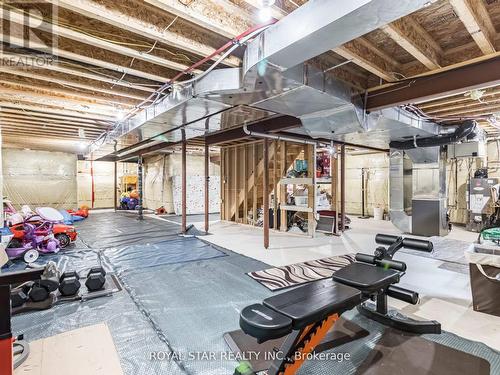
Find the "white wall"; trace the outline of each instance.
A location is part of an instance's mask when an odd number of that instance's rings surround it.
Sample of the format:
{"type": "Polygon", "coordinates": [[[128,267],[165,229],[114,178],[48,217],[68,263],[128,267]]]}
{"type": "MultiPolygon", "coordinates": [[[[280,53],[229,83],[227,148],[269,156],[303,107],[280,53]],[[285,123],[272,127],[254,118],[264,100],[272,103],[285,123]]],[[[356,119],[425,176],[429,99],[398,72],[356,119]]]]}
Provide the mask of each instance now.
{"type": "MultiPolygon", "coordinates": [[[[154,209],[164,206],[168,213],[179,213],[180,197],[180,185],[178,181],[181,174],[181,154],[177,153],[160,156],[156,156],[146,159],[144,165],[144,204],[146,208],[154,209]]],[[[188,205],[187,210],[188,214],[204,213],[204,156],[200,155],[191,155],[187,154],[187,178],[188,182],[187,197],[188,205]]],[[[210,162],[210,176],[211,180],[210,189],[210,212],[218,212],[220,199],[219,191],[220,187],[220,169],[218,165],[210,162]]]]}
{"type": "MultiPolygon", "coordinates": [[[[90,161],[78,161],[77,168],[78,202],[79,206],[84,205],[92,208],[92,180],[91,167],[93,164],[94,196],[94,208],[110,208],[114,207],[113,203],[114,199],[114,163],[100,161],[91,163],[90,161]]],[[[137,165],[130,163],[117,163],[118,173],[118,184],[120,184],[121,177],[126,174],[137,174],[137,165]]]]}
{"type": "Polygon", "coordinates": [[[14,203],[16,207],[26,204],[32,207],[47,206],[58,208],[73,208],[77,207],[76,155],[58,152],[39,151],[20,149],[7,148],[2,150],[3,180],[3,194],[14,203]]]}

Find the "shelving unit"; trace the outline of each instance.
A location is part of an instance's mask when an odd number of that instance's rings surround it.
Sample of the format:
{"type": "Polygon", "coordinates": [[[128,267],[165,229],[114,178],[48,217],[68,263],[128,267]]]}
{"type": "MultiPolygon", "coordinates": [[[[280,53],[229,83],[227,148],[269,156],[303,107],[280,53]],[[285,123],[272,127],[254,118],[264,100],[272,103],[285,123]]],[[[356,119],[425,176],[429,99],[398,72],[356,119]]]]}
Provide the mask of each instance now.
{"type": "MultiPolygon", "coordinates": [[[[307,161],[307,177],[283,177],[279,180],[280,190],[279,198],[281,213],[281,231],[287,231],[287,211],[293,211],[303,213],[307,213],[308,229],[308,235],[314,238],[315,232],[316,222],[315,218],[316,214],[315,202],[316,192],[316,175],[315,171],[316,165],[316,145],[303,145],[303,152],[301,156],[307,161]],[[308,191],[307,200],[307,206],[297,205],[287,205],[287,189],[292,184],[294,191],[297,186],[306,186],[308,191]]],[[[300,159],[296,157],[292,160],[288,160],[286,149],[282,156],[283,160],[283,165],[289,166],[294,165],[295,161],[300,159]]],[[[283,171],[284,175],[288,174],[289,167],[283,171]]]]}

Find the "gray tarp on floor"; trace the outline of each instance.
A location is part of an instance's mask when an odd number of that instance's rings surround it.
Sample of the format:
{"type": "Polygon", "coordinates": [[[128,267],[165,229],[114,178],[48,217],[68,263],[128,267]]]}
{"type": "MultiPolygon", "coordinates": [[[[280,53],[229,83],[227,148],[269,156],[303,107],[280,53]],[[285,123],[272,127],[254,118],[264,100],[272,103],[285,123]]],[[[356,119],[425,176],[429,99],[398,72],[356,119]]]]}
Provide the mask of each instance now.
{"type": "MultiPolygon", "coordinates": [[[[216,360],[191,361],[186,354],[202,351],[227,353],[228,349],[223,339],[223,333],[238,328],[239,312],[243,307],[272,295],[270,291],[248,277],[245,273],[269,267],[261,262],[224,250],[227,256],[175,264],[163,264],[143,269],[144,258],[134,256],[127,259],[126,267],[122,267],[112,255],[114,250],[98,252],[104,264],[117,272],[126,290],[111,297],[82,303],[73,303],[57,306],[48,311],[25,314],[13,318],[13,327],[16,334],[25,333],[27,339],[32,340],[99,322],[108,323],[126,374],[232,374],[236,363],[230,360],[221,360],[219,353],[216,360]],[[172,352],[178,353],[174,361],[151,361],[150,352],[172,352]]],[[[337,348],[335,352],[349,352],[352,360],[341,362],[308,362],[299,374],[353,374],[358,366],[363,362],[382,335],[384,328],[378,324],[350,311],[346,316],[370,332],[370,336],[360,341],[349,343],[337,348]]],[[[447,333],[425,337],[490,360],[493,374],[500,374],[500,354],[482,344],[472,342],[447,333]]],[[[80,258],[77,262],[95,262],[95,251],[91,251],[80,258]]],[[[186,252],[190,248],[186,240],[186,252]]]]}

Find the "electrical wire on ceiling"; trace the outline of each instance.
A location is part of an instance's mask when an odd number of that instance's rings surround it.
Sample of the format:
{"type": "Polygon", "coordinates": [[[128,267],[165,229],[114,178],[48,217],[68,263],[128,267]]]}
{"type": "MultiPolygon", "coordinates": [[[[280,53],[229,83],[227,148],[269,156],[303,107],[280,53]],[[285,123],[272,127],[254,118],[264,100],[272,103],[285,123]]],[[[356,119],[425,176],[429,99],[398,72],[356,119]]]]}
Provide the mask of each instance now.
{"type": "MultiPolygon", "coordinates": [[[[148,44],[141,40],[121,35],[110,33],[104,31],[75,26],[60,19],[58,19],[58,25],[63,26],[73,31],[76,31],[86,35],[100,40],[118,45],[146,48],[150,51],[142,53],[148,54],[154,50],[154,49],[166,52],[184,63],[192,63],[192,59],[184,53],[179,53],[173,52],[167,48],[159,47],[157,45],[159,41],[157,40],[152,44],[148,44]],[[112,37],[128,39],[134,42],[134,43],[119,41],[120,40],[106,38],[99,36],[96,32],[102,35],[108,35],[112,37]]],[[[24,15],[51,24],[50,20],[36,14],[30,13],[24,10],[8,4],[2,4],[6,7],[15,10],[24,15]]],[[[163,31],[164,32],[168,30],[178,18],[177,15],[163,31]]]]}
{"type": "MultiPolygon", "coordinates": [[[[181,72],[171,79],[125,115],[122,120],[117,123],[117,125],[129,119],[133,116],[140,110],[149,108],[157,103],[163,94],[175,84],[180,85],[187,84],[198,80],[207,74],[220,64],[224,60],[235,50],[262,32],[277,21],[273,19],[263,24],[257,25],[248,29],[244,32],[229,41],[221,47],[181,72]],[[212,59],[217,55],[221,55],[207,70],[192,78],[184,81],[178,82],[178,79],[184,75],[189,74],[199,66],[212,59]],[[153,99],[154,98],[153,102],[144,107],[144,105],[153,99]]],[[[104,132],[94,143],[100,142],[100,146],[104,144],[107,138],[108,132],[104,132]]]]}

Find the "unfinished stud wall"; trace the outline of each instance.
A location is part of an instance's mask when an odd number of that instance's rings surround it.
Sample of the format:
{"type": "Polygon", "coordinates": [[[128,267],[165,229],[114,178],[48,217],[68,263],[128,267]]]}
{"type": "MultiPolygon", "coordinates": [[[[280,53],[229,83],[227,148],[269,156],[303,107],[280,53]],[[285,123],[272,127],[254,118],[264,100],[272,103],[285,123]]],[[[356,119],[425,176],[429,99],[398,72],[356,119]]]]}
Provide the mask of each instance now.
{"type": "MultiPolygon", "coordinates": [[[[113,208],[114,192],[114,162],[102,162],[78,161],[77,168],[78,200],[78,207],[85,205],[92,208],[113,208]],[[92,202],[92,183],[94,186],[94,202],[92,202]]],[[[118,173],[118,185],[122,176],[128,174],[137,174],[137,165],[132,163],[117,163],[118,173]]]]}
{"type": "MultiPolygon", "coordinates": [[[[144,204],[146,208],[155,209],[163,206],[168,213],[173,213],[180,214],[181,210],[181,153],[171,154],[146,158],[144,165],[144,204]]],[[[187,154],[187,174],[188,178],[187,195],[187,214],[199,214],[204,213],[204,167],[205,159],[203,155],[191,155],[187,154]]],[[[220,183],[220,168],[217,164],[210,162],[209,170],[210,182],[210,189],[209,193],[210,197],[210,213],[215,213],[219,212],[220,204],[220,195],[219,191],[220,183]]]]}
{"type": "MultiPolygon", "coordinates": [[[[241,223],[255,225],[259,216],[257,212],[263,208],[263,176],[264,172],[263,141],[258,141],[234,146],[221,148],[221,219],[241,223]]],[[[304,154],[304,150],[307,146],[280,141],[269,140],[269,154],[268,167],[269,185],[268,190],[270,195],[273,194],[277,198],[269,201],[269,208],[277,211],[278,203],[286,201],[286,194],[285,185],[279,185],[281,178],[285,176],[287,171],[293,164],[296,158],[304,154]]],[[[286,212],[282,210],[281,215],[281,228],[286,228],[286,212]]],[[[270,224],[270,228],[277,228],[279,224],[276,214],[270,224]]]]}
{"type": "Polygon", "coordinates": [[[32,209],[43,206],[48,206],[60,209],[68,209],[77,207],[77,182],[76,178],[77,156],[73,154],[54,152],[7,148],[2,150],[3,160],[3,194],[18,208],[23,205],[29,205],[32,209]]]}

